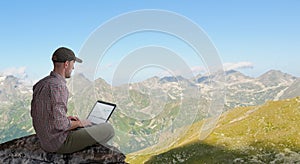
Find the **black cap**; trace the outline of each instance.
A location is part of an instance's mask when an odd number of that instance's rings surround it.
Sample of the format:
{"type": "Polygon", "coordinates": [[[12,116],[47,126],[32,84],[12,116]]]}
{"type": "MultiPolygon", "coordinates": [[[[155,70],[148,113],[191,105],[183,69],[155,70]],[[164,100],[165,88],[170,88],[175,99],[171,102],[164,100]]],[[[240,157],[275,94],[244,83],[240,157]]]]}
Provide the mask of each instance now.
{"type": "Polygon", "coordinates": [[[59,48],[53,53],[52,57],[52,61],[55,62],[63,62],[75,60],[77,62],[82,63],[82,60],[76,57],[73,51],[72,50],[65,47],[61,47],[59,48]]]}

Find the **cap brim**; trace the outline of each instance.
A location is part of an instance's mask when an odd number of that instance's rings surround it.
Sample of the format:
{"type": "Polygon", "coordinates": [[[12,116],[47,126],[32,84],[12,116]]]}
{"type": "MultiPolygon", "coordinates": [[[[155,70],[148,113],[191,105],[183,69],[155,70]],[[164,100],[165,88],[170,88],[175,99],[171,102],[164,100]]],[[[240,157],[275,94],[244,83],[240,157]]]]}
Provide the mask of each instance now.
{"type": "Polygon", "coordinates": [[[79,63],[80,63],[84,62],[80,59],[76,57],[75,61],[79,63]]]}

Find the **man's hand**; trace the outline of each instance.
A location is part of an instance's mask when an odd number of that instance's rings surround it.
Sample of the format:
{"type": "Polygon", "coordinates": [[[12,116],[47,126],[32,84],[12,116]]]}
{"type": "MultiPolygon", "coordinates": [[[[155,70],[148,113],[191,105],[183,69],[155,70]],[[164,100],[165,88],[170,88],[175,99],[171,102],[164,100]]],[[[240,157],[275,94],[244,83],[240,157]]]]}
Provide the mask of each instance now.
{"type": "Polygon", "coordinates": [[[80,119],[76,116],[68,116],[67,118],[72,121],[78,121],[80,119]]]}
{"type": "Polygon", "coordinates": [[[92,125],[90,121],[83,119],[85,120],[81,120],[76,116],[68,116],[68,118],[71,122],[71,128],[70,126],[69,130],[77,129],[75,128],[81,127],[85,127],[91,125],[92,125]]]}

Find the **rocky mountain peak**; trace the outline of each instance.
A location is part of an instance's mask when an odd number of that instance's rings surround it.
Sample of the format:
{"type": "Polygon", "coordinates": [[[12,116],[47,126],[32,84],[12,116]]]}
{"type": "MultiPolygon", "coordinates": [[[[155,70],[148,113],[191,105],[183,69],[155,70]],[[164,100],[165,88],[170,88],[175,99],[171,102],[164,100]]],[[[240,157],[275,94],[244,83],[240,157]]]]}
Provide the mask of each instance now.
{"type": "Polygon", "coordinates": [[[245,75],[240,72],[233,70],[228,70],[230,71],[226,71],[225,74],[226,82],[229,83],[240,81],[244,81],[251,80],[252,78],[245,75]]]}
{"type": "Polygon", "coordinates": [[[161,77],[160,82],[164,83],[169,82],[176,82],[184,80],[187,80],[181,76],[166,76],[162,78],[161,77]]]}
{"type": "Polygon", "coordinates": [[[149,83],[156,83],[161,79],[157,76],[156,76],[149,78],[142,82],[149,83]]]}
{"type": "Polygon", "coordinates": [[[14,76],[10,75],[6,76],[0,76],[0,102],[3,102],[10,103],[14,101],[14,99],[24,98],[24,96],[28,96],[29,93],[31,93],[31,86],[28,86],[25,82],[18,78],[14,76]]]}
{"type": "Polygon", "coordinates": [[[271,70],[267,72],[258,77],[258,80],[264,84],[264,85],[269,86],[275,86],[281,83],[291,83],[297,78],[289,74],[281,72],[282,71],[276,70],[271,70]]]}

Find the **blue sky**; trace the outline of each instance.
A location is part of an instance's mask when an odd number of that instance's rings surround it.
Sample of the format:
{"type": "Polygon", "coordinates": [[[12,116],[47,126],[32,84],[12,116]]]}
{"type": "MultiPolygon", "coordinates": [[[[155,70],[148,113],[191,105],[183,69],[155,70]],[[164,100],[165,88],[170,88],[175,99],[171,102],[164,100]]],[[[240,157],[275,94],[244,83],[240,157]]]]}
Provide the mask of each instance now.
{"type": "MultiPolygon", "coordinates": [[[[48,74],[52,69],[52,64],[50,59],[53,52],[57,47],[64,46],[71,47],[77,54],[89,36],[101,25],[113,18],[121,14],[143,9],[152,9],[167,10],[185,16],[203,29],[217,48],[220,58],[225,65],[236,68],[247,75],[256,77],[271,69],[279,70],[300,77],[299,64],[300,58],[300,1],[294,0],[266,0],[262,1],[258,0],[252,0],[202,1],[194,0],[190,1],[168,0],[162,1],[158,0],[150,1],[99,1],[93,0],[85,1],[81,0],[67,1],[60,1],[56,0],[48,1],[27,1],[7,0],[5,1],[0,1],[0,20],[1,24],[0,29],[0,47],[1,51],[0,70],[1,74],[28,74],[31,79],[38,79],[48,74]]],[[[106,65],[117,64],[120,59],[120,55],[115,57],[111,57],[106,65]]],[[[192,58],[188,58],[191,67],[197,67],[197,62],[192,58]]],[[[167,41],[169,37],[165,37],[167,41]]]]}

